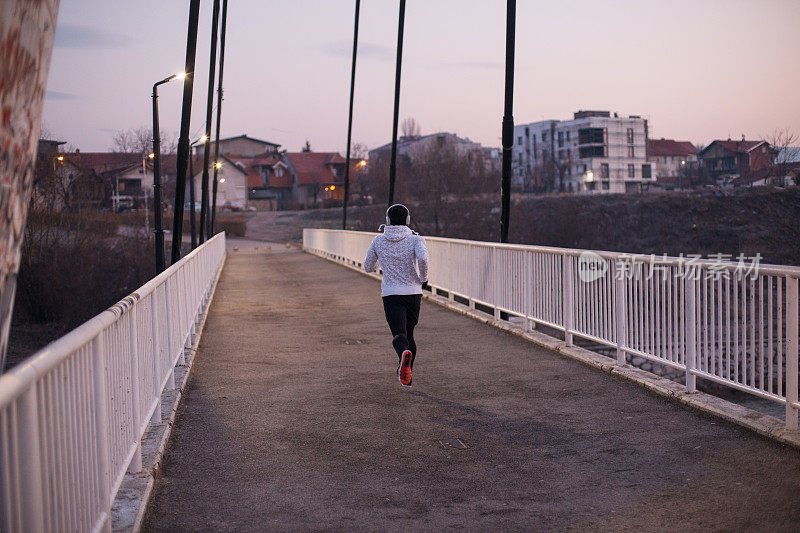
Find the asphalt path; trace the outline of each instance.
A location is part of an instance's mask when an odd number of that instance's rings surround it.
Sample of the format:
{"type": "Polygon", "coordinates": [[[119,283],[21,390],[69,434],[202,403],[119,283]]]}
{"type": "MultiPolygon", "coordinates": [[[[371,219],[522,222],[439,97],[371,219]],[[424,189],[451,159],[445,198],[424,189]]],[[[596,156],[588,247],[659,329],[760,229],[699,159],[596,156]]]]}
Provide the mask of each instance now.
{"type": "Polygon", "coordinates": [[[519,338],[423,301],[412,389],[400,387],[376,280],[298,250],[252,244],[230,251],[207,320],[184,401],[180,409],[144,525],[144,531],[382,530],[613,530],[617,531],[742,530],[796,531],[800,522],[800,453],[720,421],[673,404],[638,387],[533,346],[519,338]]]}

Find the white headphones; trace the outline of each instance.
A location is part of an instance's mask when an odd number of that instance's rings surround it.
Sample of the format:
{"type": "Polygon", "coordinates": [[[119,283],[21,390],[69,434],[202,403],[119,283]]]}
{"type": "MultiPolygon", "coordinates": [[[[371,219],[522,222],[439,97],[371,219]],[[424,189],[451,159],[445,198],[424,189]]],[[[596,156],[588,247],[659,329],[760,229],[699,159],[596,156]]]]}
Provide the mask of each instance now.
{"type": "Polygon", "coordinates": [[[387,225],[391,225],[389,214],[389,211],[394,207],[398,206],[403,207],[406,211],[407,214],[406,219],[406,225],[410,225],[410,219],[411,221],[410,213],[409,209],[405,206],[402,204],[394,204],[388,208],[386,212],[386,223],[387,225]]]}

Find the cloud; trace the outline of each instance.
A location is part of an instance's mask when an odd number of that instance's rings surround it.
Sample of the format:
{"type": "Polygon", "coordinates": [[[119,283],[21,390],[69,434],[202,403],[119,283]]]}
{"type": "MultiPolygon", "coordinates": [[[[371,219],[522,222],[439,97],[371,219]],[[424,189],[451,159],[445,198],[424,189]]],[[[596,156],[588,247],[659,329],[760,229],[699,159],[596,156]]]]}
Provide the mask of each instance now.
{"type": "MultiPolygon", "coordinates": [[[[364,42],[358,42],[358,54],[359,58],[368,58],[382,60],[390,60],[394,59],[395,55],[394,49],[388,46],[364,42]]],[[[348,57],[352,56],[352,41],[340,41],[322,47],[325,51],[333,55],[348,57]]]]}
{"type": "Polygon", "coordinates": [[[46,93],[46,100],[74,100],[78,98],[78,96],[74,94],[56,91],[51,91],[47,90],[46,93]]]}
{"type": "Polygon", "coordinates": [[[54,47],[67,48],[103,48],[122,47],[131,42],[131,38],[124,34],[111,32],[83,25],[68,24],[58,24],[55,39],[54,47]]]}

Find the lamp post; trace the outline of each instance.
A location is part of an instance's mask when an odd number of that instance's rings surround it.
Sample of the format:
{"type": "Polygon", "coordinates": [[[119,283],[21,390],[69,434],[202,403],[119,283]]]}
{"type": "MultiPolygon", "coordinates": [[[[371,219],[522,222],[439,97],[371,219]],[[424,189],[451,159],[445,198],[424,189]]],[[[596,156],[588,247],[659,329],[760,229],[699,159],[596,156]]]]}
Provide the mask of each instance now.
{"type": "Polygon", "coordinates": [[[346,161],[344,186],[342,230],[346,230],[347,214],[347,207],[349,192],[350,164],[351,146],[351,139],[353,115],[354,87],[355,82],[356,66],[358,36],[359,20],[360,0],[356,0],[355,11],[354,32],[351,71],[351,81],[349,105],[349,112],[347,138],[346,161]]]}
{"type": "Polygon", "coordinates": [[[142,187],[144,205],[145,217],[145,226],[146,232],[148,235],[150,230],[149,221],[149,209],[147,204],[148,200],[148,196],[146,188],[144,185],[144,181],[146,174],[146,159],[154,159],[155,155],[154,153],[150,153],[147,158],[142,158],[142,187]]]}
{"type": "Polygon", "coordinates": [[[405,4],[405,0],[400,0],[396,60],[395,94],[394,105],[393,127],[391,156],[389,174],[389,193],[388,206],[394,205],[394,191],[396,175],[396,163],[397,139],[400,89],[402,58],[403,34],[404,26],[405,4]]]}
{"type": "Polygon", "coordinates": [[[514,74],[515,30],[516,0],[507,0],[506,54],[505,75],[505,91],[504,114],[502,124],[502,170],[501,193],[501,207],[500,242],[504,243],[508,242],[508,234],[510,214],[510,190],[513,138],[514,133],[513,106],[514,74]]]}
{"type": "Polygon", "coordinates": [[[195,185],[193,167],[193,158],[192,147],[199,143],[204,143],[206,140],[206,136],[204,135],[190,144],[189,157],[189,182],[190,192],[189,192],[191,208],[190,209],[190,220],[191,242],[191,249],[194,250],[197,246],[197,236],[195,216],[195,205],[196,201],[195,194],[195,185]]]}
{"type": "MultiPolygon", "coordinates": [[[[153,163],[154,222],[156,272],[157,274],[163,271],[165,267],[164,254],[164,234],[162,224],[161,201],[160,158],[160,140],[158,106],[158,86],[169,82],[176,79],[184,79],[186,76],[184,72],[172,75],[157,82],[153,86],[152,98],[153,124],[153,151],[152,155],[153,163]]],[[[117,190],[117,198],[119,193],[117,190]]]]}

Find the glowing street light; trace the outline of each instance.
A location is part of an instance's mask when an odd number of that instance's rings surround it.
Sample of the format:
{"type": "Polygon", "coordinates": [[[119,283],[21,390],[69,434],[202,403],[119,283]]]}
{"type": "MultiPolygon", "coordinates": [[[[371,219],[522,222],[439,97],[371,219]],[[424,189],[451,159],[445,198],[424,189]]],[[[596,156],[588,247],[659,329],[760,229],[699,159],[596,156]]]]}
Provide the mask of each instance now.
{"type": "Polygon", "coordinates": [[[161,201],[160,154],[160,141],[158,107],[158,86],[167,83],[176,79],[183,79],[187,76],[185,72],[181,72],[172,75],[157,82],[153,86],[152,98],[153,114],[153,152],[149,156],[153,161],[153,184],[154,206],[155,245],[156,265],[157,273],[161,272],[165,269],[164,252],[164,237],[162,224],[161,201]]]}
{"type": "Polygon", "coordinates": [[[214,163],[214,168],[216,168],[218,170],[222,168],[222,163],[218,161],[214,163]]]}
{"type": "Polygon", "coordinates": [[[63,162],[64,158],[64,156],[59,156],[58,155],[57,160],[63,162]]]}
{"type": "Polygon", "coordinates": [[[365,167],[367,164],[366,160],[364,160],[362,159],[358,164],[358,166],[363,167],[365,167]]]}

